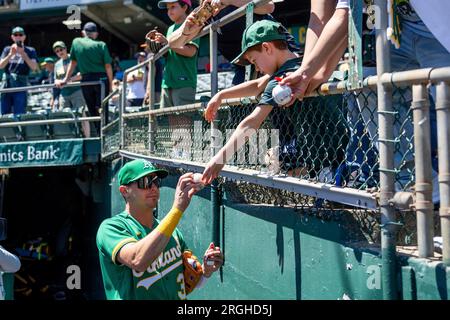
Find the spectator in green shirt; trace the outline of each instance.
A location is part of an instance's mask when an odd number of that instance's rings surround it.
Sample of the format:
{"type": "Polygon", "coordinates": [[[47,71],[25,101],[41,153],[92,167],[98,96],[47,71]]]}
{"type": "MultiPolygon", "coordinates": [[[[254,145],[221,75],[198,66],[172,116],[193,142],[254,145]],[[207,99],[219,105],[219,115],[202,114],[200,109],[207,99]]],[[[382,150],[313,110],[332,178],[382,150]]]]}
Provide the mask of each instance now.
{"type": "MultiPolygon", "coordinates": [[[[86,103],[80,86],[72,87],[62,88],[59,98],[59,109],[62,110],[68,108],[75,112],[79,112],[84,118],[86,115],[86,103]]],[[[65,43],[61,41],[57,41],[52,45],[53,50],[59,59],[55,65],[54,77],[55,82],[64,79],[71,61],[65,43]]],[[[90,137],[90,126],[88,121],[84,121],[81,123],[84,137],[90,137]]],[[[68,82],[81,81],[81,74],[76,66],[73,75],[68,82]]]]}
{"type": "MultiPolygon", "coordinates": [[[[80,87],[70,87],[66,88],[62,88],[60,98],[59,104],[61,109],[67,108],[71,108],[73,111],[77,111],[86,105],[82,92],[80,87]]],[[[67,48],[64,42],[60,41],[56,41],[52,46],[53,50],[59,59],[55,65],[55,69],[54,73],[55,81],[64,79],[66,75],[68,67],[70,63],[70,56],[67,51],[67,48]]],[[[73,70],[75,75],[70,78],[69,82],[77,81],[81,81],[81,75],[77,67],[73,70]]]]}
{"type": "MultiPolygon", "coordinates": [[[[199,39],[192,41],[181,47],[170,49],[167,54],[162,84],[161,100],[160,104],[162,108],[189,104],[195,102],[195,97],[197,81],[197,57],[199,45],[199,39]]],[[[169,27],[166,36],[160,33],[156,34],[156,41],[167,45],[167,38],[176,30],[180,27],[190,12],[192,7],[191,0],[165,0],[157,2],[160,9],[167,9],[168,17],[175,23],[169,27]]]]}
{"type": "MultiPolygon", "coordinates": [[[[70,57],[71,61],[64,79],[58,81],[57,85],[61,86],[67,83],[71,77],[77,66],[82,76],[81,82],[99,81],[104,81],[105,85],[105,89],[104,96],[108,95],[109,91],[112,86],[113,75],[111,63],[112,59],[106,44],[102,41],[97,40],[99,34],[98,33],[96,24],[92,22],[87,22],[82,31],[83,37],[78,37],[73,40],[70,53],[70,57]]],[[[101,89],[99,85],[93,86],[82,86],[83,95],[87,105],[90,116],[98,116],[101,103],[101,89]]],[[[96,122],[97,131],[99,132],[99,126],[96,122]]]]}

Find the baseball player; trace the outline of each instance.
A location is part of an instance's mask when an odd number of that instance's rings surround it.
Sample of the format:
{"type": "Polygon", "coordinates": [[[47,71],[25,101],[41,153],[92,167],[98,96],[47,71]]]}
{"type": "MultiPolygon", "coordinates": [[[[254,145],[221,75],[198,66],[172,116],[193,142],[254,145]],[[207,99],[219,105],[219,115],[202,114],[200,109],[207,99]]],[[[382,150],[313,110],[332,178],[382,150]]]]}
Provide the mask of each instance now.
{"type": "Polygon", "coordinates": [[[142,300],[148,299],[155,300],[183,300],[194,288],[203,286],[207,278],[221,267],[223,263],[223,256],[220,248],[211,244],[205,253],[202,265],[188,249],[181,233],[176,227],[194,194],[201,188],[200,182],[194,182],[193,173],[187,173],[180,177],[175,192],[175,197],[172,208],[161,221],[153,217],[153,211],[159,201],[161,180],[167,176],[169,172],[157,168],[151,163],[144,160],[138,159],[127,163],[121,169],[118,174],[119,190],[126,202],[125,210],[117,215],[102,222],[97,233],[97,243],[104,286],[107,299],[142,300]]]}

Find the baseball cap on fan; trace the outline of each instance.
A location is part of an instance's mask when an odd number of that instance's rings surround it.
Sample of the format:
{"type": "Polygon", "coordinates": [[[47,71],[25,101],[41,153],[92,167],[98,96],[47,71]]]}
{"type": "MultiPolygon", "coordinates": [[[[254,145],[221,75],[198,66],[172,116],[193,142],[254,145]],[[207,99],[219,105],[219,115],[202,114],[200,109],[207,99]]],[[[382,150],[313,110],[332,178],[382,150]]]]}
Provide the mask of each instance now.
{"type": "Polygon", "coordinates": [[[286,36],[283,31],[280,23],[269,20],[260,20],[247,27],[244,32],[241,45],[242,51],[232,62],[232,64],[242,65],[244,66],[250,64],[248,60],[244,58],[246,51],[252,47],[264,42],[268,42],[276,40],[282,40],[287,41],[286,36]]]}
{"type": "Polygon", "coordinates": [[[97,25],[93,22],[88,22],[84,25],[83,29],[84,31],[89,32],[97,32],[97,25]]]}
{"type": "MultiPolygon", "coordinates": [[[[177,2],[179,1],[178,0],[163,0],[158,2],[158,8],[162,9],[166,9],[167,7],[167,3],[173,3],[177,2]]],[[[181,2],[185,3],[186,4],[190,7],[192,7],[192,3],[191,0],[179,0],[181,2]]]]}
{"type": "Polygon", "coordinates": [[[124,165],[120,170],[118,174],[119,185],[126,185],[152,173],[154,173],[161,178],[167,177],[168,173],[166,170],[156,168],[151,162],[143,159],[136,159],[129,162],[124,165]]]}
{"type": "Polygon", "coordinates": [[[19,26],[15,27],[12,30],[11,34],[19,33],[24,34],[25,34],[25,32],[23,28],[19,26]]]}

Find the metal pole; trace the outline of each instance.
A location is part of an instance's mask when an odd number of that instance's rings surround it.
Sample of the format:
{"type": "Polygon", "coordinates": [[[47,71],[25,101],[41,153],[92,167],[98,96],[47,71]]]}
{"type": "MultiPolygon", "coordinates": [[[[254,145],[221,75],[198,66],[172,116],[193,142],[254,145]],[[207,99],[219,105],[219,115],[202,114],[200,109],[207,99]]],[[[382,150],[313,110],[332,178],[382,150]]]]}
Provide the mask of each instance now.
{"type": "MultiPolygon", "coordinates": [[[[218,41],[217,28],[212,27],[210,33],[210,54],[211,76],[211,96],[214,96],[218,91],[218,41]]],[[[213,218],[213,226],[212,235],[213,241],[217,246],[220,242],[220,197],[219,186],[216,178],[211,185],[211,203],[213,218]]],[[[216,136],[218,129],[217,121],[213,121],[211,124],[211,151],[213,156],[219,151],[220,147],[217,142],[218,137],[216,136]]]]}
{"type": "MultiPolygon", "coordinates": [[[[154,56],[149,62],[149,70],[148,79],[150,87],[150,93],[149,110],[153,110],[155,103],[155,63],[154,56]]],[[[151,154],[154,154],[155,150],[155,146],[156,122],[156,117],[150,113],[149,118],[149,150],[151,154]]]]}
{"type": "Polygon", "coordinates": [[[450,137],[450,86],[445,83],[439,83],[437,87],[436,105],[437,117],[438,139],[439,177],[440,203],[440,211],[441,233],[443,240],[443,255],[442,262],[448,266],[450,266],[450,137]]]}
{"type": "MultiPolygon", "coordinates": [[[[379,144],[380,174],[380,201],[381,223],[382,276],[383,296],[385,300],[397,299],[396,258],[396,236],[395,211],[394,207],[390,205],[390,201],[393,197],[395,192],[394,157],[394,150],[393,129],[394,117],[392,107],[392,88],[378,83],[377,87],[378,93],[379,144]]],[[[390,72],[390,47],[387,36],[388,18],[386,9],[387,5],[387,0],[375,0],[375,5],[380,11],[378,28],[376,30],[376,39],[377,73],[379,80],[384,73],[390,72]]]]}
{"type": "Polygon", "coordinates": [[[416,178],[415,189],[416,199],[415,204],[417,220],[417,230],[419,257],[424,258],[433,256],[433,235],[434,231],[433,218],[432,187],[431,143],[430,128],[430,116],[429,109],[430,105],[426,85],[422,84],[418,85],[413,85],[413,99],[412,104],[414,127],[414,142],[415,158],[416,178]]]}
{"type": "Polygon", "coordinates": [[[125,112],[126,102],[126,98],[127,82],[126,80],[128,75],[127,71],[125,71],[123,77],[122,86],[122,90],[120,93],[119,117],[119,128],[120,144],[119,148],[124,150],[125,146],[125,123],[124,118],[123,116],[125,112]]]}
{"type": "MultiPolygon", "coordinates": [[[[102,125],[106,125],[108,123],[109,117],[109,110],[107,105],[106,104],[106,108],[102,108],[103,114],[103,118],[102,116],[101,123],[102,125]],[[103,120],[103,124],[102,122],[103,120]]],[[[101,81],[100,84],[100,94],[101,100],[100,98],[101,103],[102,103],[105,97],[105,92],[106,92],[105,88],[105,84],[104,81],[101,81]]],[[[101,104],[100,107],[102,107],[101,104]]]]}

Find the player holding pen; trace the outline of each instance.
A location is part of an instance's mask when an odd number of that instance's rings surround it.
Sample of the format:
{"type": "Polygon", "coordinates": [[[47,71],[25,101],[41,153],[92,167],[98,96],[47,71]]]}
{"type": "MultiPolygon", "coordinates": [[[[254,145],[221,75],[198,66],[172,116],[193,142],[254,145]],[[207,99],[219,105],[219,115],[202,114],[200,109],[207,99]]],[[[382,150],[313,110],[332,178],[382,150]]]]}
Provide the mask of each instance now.
{"type": "Polygon", "coordinates": [[[107,299],[140,300],[152,299],[161,300],[183,300],[195,287],[200,288],[210,276],[222,266],[223,256],[220,248],[212,245],[206,250],[202,265],[197,261],[193,263],[187,263],[188,259],[196,259],[188,249],[181,232],[176,227],[187,208],[193,195],[200,189],[201,185],[194,182],[193,173],[187,173],[180,177],[175,192],[175,196],[172,208],[161,221],[153,217],[153,212],[159,200],[161,180],[168,175],[167,171],[156,168],[152,163],[141,159],[131,161],[123,166],[118,174],[119,190],[126,202],[125,210],[117,215],[102,222],[97,234],[97,243],[103,280],[107,299]]]}

